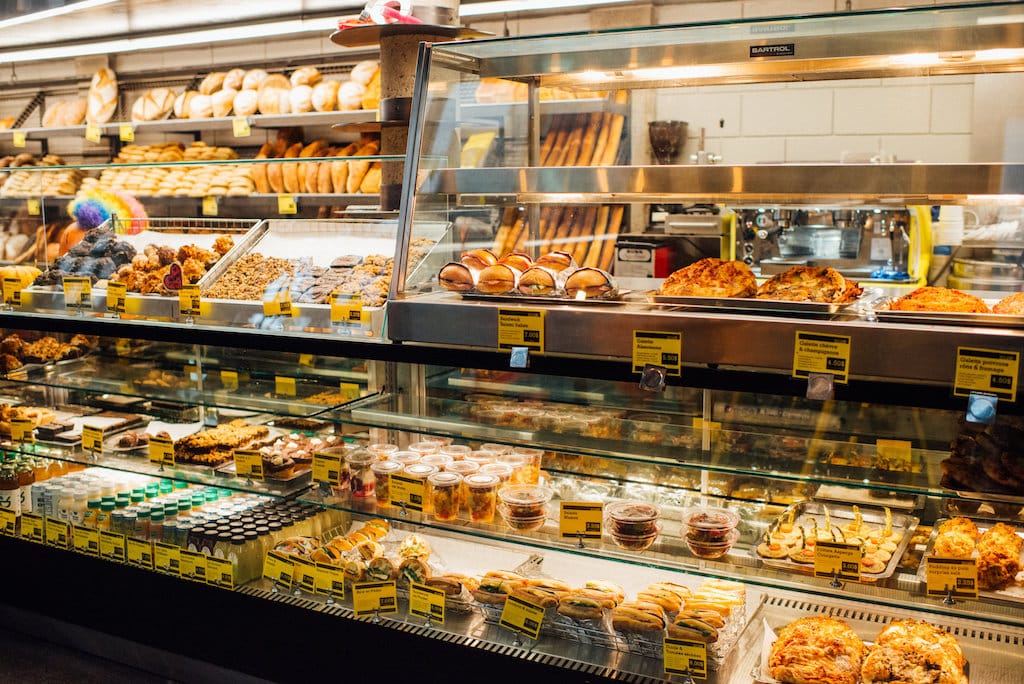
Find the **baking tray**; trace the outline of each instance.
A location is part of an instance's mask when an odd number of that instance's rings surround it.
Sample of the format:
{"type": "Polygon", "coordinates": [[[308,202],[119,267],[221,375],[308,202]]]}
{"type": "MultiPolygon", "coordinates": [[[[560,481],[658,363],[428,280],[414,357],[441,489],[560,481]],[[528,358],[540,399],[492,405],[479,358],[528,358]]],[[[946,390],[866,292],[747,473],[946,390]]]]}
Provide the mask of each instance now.
{"type": "Polygon", "coordinates": [[[591,298],[579,300],[567,297],[506,294],[488,294],[476,292],[468,292],[460,293],[463,299],[471,301],[480,301],[525,304],[549,305],[553,304],[570,305],[601,306],[620,306],[626,304],[625,297],[633,292],[629,290],[620,290],[615,296],[603,298],[591,298]]]}
{"type": "MultiPolygon", "coordinates": [[[[297,466],[292,475],[287,478],[278,478],[267,475],[264,476],[264,481],[285,484],[294,484],[299,482],[304,478],[307,480],[311,479],[312,466],[297,466]]],[[[232,460],[214,469],[217,474],[229,477],[237,477],[235,462],[232,460]]]]}
{"type": "MultiPolygon", "coordinates": [[[[979,597],[1014,604],[1024,604],[1024,572],[1017,574],[1017,580],[1007,588],[999,590],[985,590],[979,589],[979,597]]],[[[939,518],[935,523],[926,545],[922,562],[918,568],[917,577],[922,584],[927,583],[927,561],[932,555],[934,544],[938,535],[939,527],[949,518],[939,518]]],[[[982,520],[972,516],[970,517],[977,525],[980,533],[984,533],[993,526],[991,520],[982,520]]],[[[1024,537],[1024,531],[1015,525],[1018,536],[1024,537]]],[[[1022,547],[1020,560],[1024,568],[1024,547],[1022,547]]]]}
{"type": "Polygon", "coordinates": [[[724,309],[747,313],[752,313],[765,315],[815,317],[821,318],[836,315],[857,302],[837,303],[828,303],[748,298],[669,296],[655,294],[649,298],[655,303],[672,305],[684,308],[705,309],[710,308],[719,310],[724,309]]]}
{"type": "MultiPolygon", "coordinates": [[[[895,572],[919,521],[917,517],[901,512],[892,512],[892,529],[903,535],[882,573],[861,575],[861,582],[867,583],[891,577],[895,572]]],[[[786,520],[792,509],[795,526],[810,526],[811,520],[817,520],[822,528],[825,518],[825,504],[817,501],[804,501],[790,506],[777,520],[786,520]]],[[[814,564],[802,564],[788,559],[776,559],[764,558],[757,554],[757,545],[751,544],[750,554],[764,565],[806,575],[814,575],[814,564]]],[[[851,506],[840,504],[827,505],[833,527],[842,526],[853,521],[855,517],[851,506]]],[[[882,527],[885,523],[884,509],[870,506],[860,507],[863,523],[875,527],[882,527]]]]}
{"type": "Polygon", "coordinates": [[[895,311],[887,309],[877,309],[876,314],[879,321],[903,323],[980,326],[1024,329],[1024,316],[1007,314],[985,313],[906,311],[895,311]]]}

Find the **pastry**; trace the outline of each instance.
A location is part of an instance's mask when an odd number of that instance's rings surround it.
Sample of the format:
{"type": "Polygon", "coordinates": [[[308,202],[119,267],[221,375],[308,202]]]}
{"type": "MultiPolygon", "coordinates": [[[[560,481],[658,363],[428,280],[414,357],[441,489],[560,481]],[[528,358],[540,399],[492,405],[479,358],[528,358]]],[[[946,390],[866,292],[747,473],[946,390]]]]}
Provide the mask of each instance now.
{"type": "Polygon", "coordinates": [[[219,90],[223,87],[226,76],[226,72],[210,72],[200,83],[199,88],[199,92],[204,95],[211,95],[219,90]]]}
{"type": "Polygon", "coordinates": [[[801,301],[827,303],[850,303],[864,292],[857,284],[844,278],[839,272],[830,267],[795,266],[774,276],[757,288],[756,297],[760,299],[774,299],[790,301],[801,301]]]}
{"type": "Polygon", "coordinates": [[[864,643],[849,625],[834,618],[822,616],[800,618],[784,627],[771,647],[768,662],[769,674],[783,684],[803,684],[811,682],[827,682],[831,684],[858,684],[864,659],[867,651],[864,643]]]}
{"type": "Polygon", "coordinates": [[[241,87],[244,90],[257,90],[269,74],[263,69],[256,68],[245,72],[242,82],[241,87]]]}
{"type": "Polygon", "coordinates": [[[312,88],[311,101],[314,110],[319,112],[332,111],[337,108],[338,94],[340,85],[340,81],[331,80],[318,83],[312,88]]]}
{"type": "Polygon", "coordinates": [[[994,305],[992,309],[992,313],[1015,315],[1020,316],[1024,315],[1024,292],[1017,292],[1004,298],[994,305]]]}
{"type": "Polygon", "coordinates": [[[291,89],[292,85],[289,79],[282,74],[270,74],[265,77],[259,85],[257,89],[262,93],[266,89],[272,88],[287,91],[291,89]]]}
{"type": "Polygon", "coordinates": [[[379,107],[381,95],[380,73],[379,68],[366,84],[366,89],[361,99],[362,108],[368,110],[376,109],[379,107]]]}
{"type": "Polygon", "coordinates": [[[380,189],[382,174],[381,162],[373,162],[367,171],[359,187],[359,192],[366,194],[380,193],[380,189]]]}
{"type": "Polygon", "coordinates": [[[897,311],[925,311],[948,312],[989,313],[989,309],[983,300],[973,295],[949,288],[927,286],[917,289],[890,303],[890,309],[897,311]]]}
{"type": "Polygon", "coordinates": [[[757,282],[749,266],[741,261],[730,261],[709,257],[698,261],[669,275],[663,282],[659,291],[661,295],[670,296],[719,297],[753,297],[757,292],[757,282]]]}
{"type": "Polygon", "coordinates": [[[319,70],[313,66],[304,66],[297,69],[290,75],[290,81],[293,87],[304,86],[313,86],[320,82],[322,76],[319,70]]]}
{"type": "Polygon", "coordinates": [[[261,87],[258,93],[258,109],[261,114],[268,115],[274,115],[290,113],[291,107],[291,103],[288,89],[278,88],[273,87],[267,88],[261,87]]]}
{"type": "Polygon", "coordinates": [[[886,682],[899,682],[905,684],[968,684],[964,668],[967,662],[956,638],[941,629],[923,621],[906,619],[892,622],[878,635],[873,646],[864,661],[860,672],[862,684],[882,684],[886,682]]]}
{"type": "Polygon", "coordinates": [[[91,124],[102,124],[110,121],[117,107],[118,91],[118,85],[115,73],[110,68],[103,68],[96,72],[93,77],[90,86],[87,101],[86,121],[91,124]]]}

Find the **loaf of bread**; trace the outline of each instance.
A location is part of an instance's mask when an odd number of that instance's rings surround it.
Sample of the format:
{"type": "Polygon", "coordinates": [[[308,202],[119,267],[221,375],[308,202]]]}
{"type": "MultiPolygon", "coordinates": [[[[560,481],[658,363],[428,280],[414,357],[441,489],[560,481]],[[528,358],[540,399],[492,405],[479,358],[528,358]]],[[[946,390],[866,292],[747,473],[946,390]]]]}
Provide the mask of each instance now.
{"type": "Polygon", "coordinates": [[[350,73],[350,79],[365,86],[369,84],[372,79],[379,69],[379,62],[372,60],[366,60],[355,65],[350,73]]]}
{"type": "Polygon", "coordinates": [[[314,86],[312,90],[311,100],[314,110],[321,112],[326,111],[331,111],[337,108],[337,104],[339,88],[341,84],[337,81],[332,80],[328,81],[323,81],[314,86]]]}
{"type": "Polygon", "coordinates": [[[258,87],[258,91],[262,91],[266,89],[273,88],[288,90],[292,87],[290,80],[282,74],[270,74],[265,77],[258,87]]]}
{"type": "Polygon", "coordinates": [[[265,70],[257,68],[245,72],[242,82],[241,88],[245,90],[257,90],[265,79],[267,78],[268,74],[265,70]]]}
{"type": "Polygon", "coordinates": [[[200,93],[196,91],[187,90],[176,97],[173,107],[173,112],[176,118],[189,118],[191,100],[200,93]]]}
{"type": "Polygon", "coordinates": [[[108,67],[95,72],[91,82],[87,100],[88,100],[86,116],[86,121],[90,124],[102,124],[108,122],[112,118],[117,107],[118,91],[118,85],[115,73],[108,67]]]}
{"type": "Polygon", "coordinates": [[[233,101],[237,94],[237,91],[229,88],[224,88],[214,93],[211,97],[213,113],[213,117],[226,117],[231,114],[233,107],[233,101]]]}
{"type": "Polygon", "coordinates": [[[366,89],[361,99],[362,108],[370,110],[379,108],[381,94],[380,75],[378,70],[366,85],[366,89]]]}
{"type": "Polygon", "coordinates": [[[244,69],[236,68],[228,71],[225,76],[222,87],[225,89],[242,90],[244,79],[246,73],[244,69]]]}
{"type": "Polygon", "coordinates": [[[290,80],[292,87],[303,86],[312,86],[321,81],[322,75],[316,67],[310,66],[297,68],[291,75],[290,80]]]}
{"type": "MultiPolygon", "coordinates": [[[[252,170],[251,174],[253,179],[255,188],[257,192],[266,194],[270,192],[271,188],[269,184],[267,170],[268,164],[260,163],[252,164],[252,170]]],[[[272,142],[266,142],[260,149],[255,158],[260,159],[270,158],[273,152],[274,146],[272,142]]]]}
{"type": "Polygon", "coordinates": [[[258,109],[261,114],[270,115],[286,114],[291,112],[291,105],[289,91],[281,88],[272,87],[263,89],[259,91],[258,104],[258,109]]]}
{"type": "Polygon", "coordinates": [[[292,113],[303,113],[313,111],[312,98],[312,87],[308,85],[299,85],[294,87],[289,91],[290,107],[292,113]]]}
{"type": "Polygon", "coordinates": [[[258,94],[256,90],[241,90],[235,96],[232,105],[234,112],[237,116],[249,116],[256,113],[258,106],[258,94]]]}
{"type": "Polygon", "coordinates": [[[154,121],[164,118],[172,111],[176,96],[174,92],[168,88],[158,87],[144,92],[133,104],[131,111],[131,120],[135,122],[154,121]]]}
{"type": "Polygon", "coordinates": [[[344,111],[353,111],[363,108],[363,98],[366,93],[366,86],[361,83],[354,81],[348,81],[340,85],[337,92],[338,109],[344,111]]]}
{"type": "Polygon", "coordinates": [[[380,192],[381,180],[381,166],[380,162],[373,162],[367,171],[359,187],[359,192],[371,194],[380,192]]]}
{"type": "Polygon", "coordinates": [[[213,117],[213,105],[211,96],[202,94],[196,94],[189,102],[188,118],[193,119],[201,119],[213,117]]]}
{"type": "Polygon", "coordinates": [[[226,72],[210,72],[201,82],[199,86],[199,92],[204,95],[211,95],[219,90],[223,87],[226,76],[226,72]]]}
{"type": "MultiPolygon", "coordinates": [[[[372,163],[370,160],[360,159],[355,159],[349,162],[348,176],[346,182],[346,191],[351,194],[359,192],[364,178],[369,170],[372,163]]],[[[379,150],[379,143],[375,140],[364,143],[356,152],[354,156],[359,157],[371,156],[376,154],[379,150]]]]}
{"type": "Polygon", "coordinates": [[[53,127],[76,126],[82,124],[85,118],[87,107],[87,101],[83,99],[61,102],[56,102],[47,109],[42,121],[42,127],[53,127]]]}

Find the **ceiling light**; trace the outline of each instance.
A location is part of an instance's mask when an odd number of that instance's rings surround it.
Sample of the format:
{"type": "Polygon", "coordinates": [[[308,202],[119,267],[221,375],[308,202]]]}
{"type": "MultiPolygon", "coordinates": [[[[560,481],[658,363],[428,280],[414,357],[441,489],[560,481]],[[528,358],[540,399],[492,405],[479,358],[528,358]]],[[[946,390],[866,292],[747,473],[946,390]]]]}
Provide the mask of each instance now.
{"type": "Polygon", "coordinates": [[[461,5],[459,11],[460,18],[517,13],[522,12],[537,12],[556,9],[589,7],[612,4],[625,4],[630,0],[496,0],[492,1],[466,4],[461,5]]]}
{"type": "Polygon", "coordinates": [[[68,14],[109,4],[117,0],[81,0],[83,1],[46,10],[31,13],[0,20],[0,29],[8,28],[68,14]]]}

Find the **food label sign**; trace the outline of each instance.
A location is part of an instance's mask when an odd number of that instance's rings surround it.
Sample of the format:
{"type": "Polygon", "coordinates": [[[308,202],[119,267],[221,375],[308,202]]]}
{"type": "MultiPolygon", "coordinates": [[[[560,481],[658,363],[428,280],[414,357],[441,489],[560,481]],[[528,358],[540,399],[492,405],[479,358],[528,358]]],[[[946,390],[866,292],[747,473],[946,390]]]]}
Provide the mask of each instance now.
{"type": "Polygon", "coordinates": [[[392,581],[382,582],[358,583],[353,585],[353,608],[357,617],[379,614],[392,614],[397,613],[398,606],[396,583],[392,581]]]}
{"type": "Polygon", "coordinates": [[[835,382],[844,384],[848,382],[850,370],[850,356],[851,340],[850,336],[829,335],[796,330],[793,369],[792,376],[799,378],[808,378],[811,373],[829,374],[833,376],[835,382]]]}
{"type": "Polygon", "coordinates": [[[560,509],[560,536],[564,539],[601,539],[602,535],[603,503],[586,502],[561,502],[560,509]]]}
{"type": "Polygon", "coordinates": [[[538,639],[545,611],[543,607],[534,604],[515,596],[509,596],[506,600],[500,618],[499,624],[506,628],[523,634],[534,640],[538,639]]]}
{"type": "Polygon", "coordinates": [[[664,642],[664,657],[663,664],[665,673],[670,675],[674,674],[683,675],[688,674],[695,679],[707,679],[707,644],[700,642],[665,637],[664,642]]]}
{"type": "Polygon", "coordinates": [[[390,474],[390,505],[404,507],[419,512],[423,511],[424,500],[426,495],[424,481],[419,479],[398,474],[390,474]]]}
{"type": "Polygon", "coordinates": [[[958,347],[957,351],[954,396],[968,396],[973,392],[981,392],[994,395],[1003,400],[1014,402],[1017,390],[1020,367],[1020,352],[1015,352],[965,347],[958,347]]]}
{"type": "Polygon", "coordinates": [[[648,364],[665,368],[669,376],[681,376],[681,349],[682,333],[634,330],[633,337],[632,364],[634,373],[641,373],[648,364]]]}
{"type": "Polygon", "coordinates": [[[409,611],[411,615],[442,624],[445,620],[445,594],[443,590],[420,584],[412,583],[410,587],[409,611]]]}
{"type": "Polygon", "coordinates": [[[860,563],[862,556],[860,545],[835,542],[818,541],[815,547],[814,560],[814,573],[816,577],[844,579],[854,581],[860,581],[860,563]]]}
{"type": "Polygon", "coordinates": [[[977,573],[977,559],[971,558],[966,559],[929,557],[926,561],[926,590],[928,596],[944,598],[948,595],[953,598],[972,599],[976,600],[978,596],[977,573]]]}
{"type": "Polygon", "coordinates": [[[545,347],[544,320],[546,312],[542,310],[516,309],[498,309],[498,349],[511,349],[515,347],[527,347],[530,351],[540,354],[544,353],[545,347]]]}

